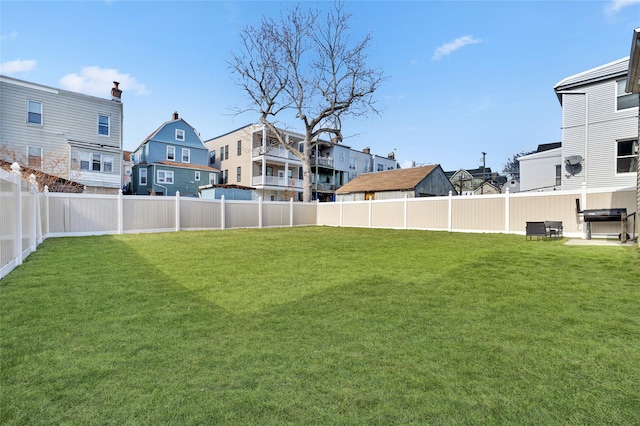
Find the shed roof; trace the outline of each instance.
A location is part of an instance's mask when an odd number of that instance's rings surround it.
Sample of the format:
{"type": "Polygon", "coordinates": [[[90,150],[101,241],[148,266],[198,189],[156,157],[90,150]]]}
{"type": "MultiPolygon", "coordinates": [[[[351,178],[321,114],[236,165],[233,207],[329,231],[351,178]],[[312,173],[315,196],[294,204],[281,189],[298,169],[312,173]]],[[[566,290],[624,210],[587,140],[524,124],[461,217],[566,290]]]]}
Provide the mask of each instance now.
{"type": "Polygon", "coordinates": [[[377,172],[363,174],[355,178],[337,190],[336,194],[342,194],[372,191],[380,192],[384,191],[405,190],[412,190],[437,168],[441,167],[438,165],[429,165],[420,167],[404,169],[399,169],[377,172]]]}

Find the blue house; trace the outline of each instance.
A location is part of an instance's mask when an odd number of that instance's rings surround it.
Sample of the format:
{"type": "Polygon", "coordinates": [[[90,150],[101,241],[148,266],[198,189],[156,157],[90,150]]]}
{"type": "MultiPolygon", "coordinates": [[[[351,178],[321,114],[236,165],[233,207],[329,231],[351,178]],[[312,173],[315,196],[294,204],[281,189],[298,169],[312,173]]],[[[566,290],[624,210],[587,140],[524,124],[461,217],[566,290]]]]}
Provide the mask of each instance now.
{"type": "Polygon", "coordinates": [[[208,166],[208,150],[194,128],[174,112],[172,116],[172,120],[164,123],[144,140],[131,156],[133,162],[132,175],[132,195],[163,195],[174,196],[179,191],[181,196],[197,196],[199,187],[204,185],[215,184],[219,183],[219,171],[208,166]]]}

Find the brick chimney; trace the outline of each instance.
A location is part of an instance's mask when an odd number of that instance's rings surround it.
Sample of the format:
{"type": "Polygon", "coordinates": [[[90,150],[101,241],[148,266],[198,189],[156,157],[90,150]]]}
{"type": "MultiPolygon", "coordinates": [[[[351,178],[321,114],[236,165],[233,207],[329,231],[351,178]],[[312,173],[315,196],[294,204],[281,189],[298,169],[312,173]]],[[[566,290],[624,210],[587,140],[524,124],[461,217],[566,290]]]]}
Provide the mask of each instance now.
{"type": "Polygon", "coordinates": [[[370,149],[369,147],[365,147],[363,150],[363,153],[368,154],[370,154],[370,149]]]}
{"type": "Polygon", "coordinates": [[[111,92],[112,100],[116,102],[121,102],[121,98],[122,90],[119,89],[119,85],[120,83],[116,81],[113,82],[114,86],[111,90],[111,92]]]}
{"type": "Polygon", "coordinates": [[[179,119],[179,116],[177,111],[173,113],[172,116],[172,120],[174,121],[179,119]]]}

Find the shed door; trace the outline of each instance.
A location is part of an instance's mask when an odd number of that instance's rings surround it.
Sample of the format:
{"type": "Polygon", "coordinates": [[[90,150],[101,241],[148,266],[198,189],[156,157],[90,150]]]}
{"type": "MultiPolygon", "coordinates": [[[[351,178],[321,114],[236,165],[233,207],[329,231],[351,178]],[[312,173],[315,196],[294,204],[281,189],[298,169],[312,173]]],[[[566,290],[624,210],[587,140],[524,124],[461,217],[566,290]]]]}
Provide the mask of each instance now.
{"type": "Polygon", "coordinates": [[[373,192],[365,192],[365,200],[375,200],[375,193],[373,192]]]}

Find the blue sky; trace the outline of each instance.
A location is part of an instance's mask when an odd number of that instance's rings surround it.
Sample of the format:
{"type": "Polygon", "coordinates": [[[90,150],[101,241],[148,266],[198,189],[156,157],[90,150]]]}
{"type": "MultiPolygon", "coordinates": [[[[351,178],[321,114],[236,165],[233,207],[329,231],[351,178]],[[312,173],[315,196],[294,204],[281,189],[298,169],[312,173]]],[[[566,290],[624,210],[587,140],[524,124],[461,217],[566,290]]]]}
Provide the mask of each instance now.
{"type": "MultiPolygon", "coordinates": [[[[344,143],[358,150],[369,146],[375,154],[385,155],[395,149],[399,163],[441,164],[445,170],[479,167],[483,150],[486,154],[486,165],[499,172],[511,154],[536,148],[538,144],[561,141],[561,109],[552,87],[563,78],[629,55],[632,31],[640,25],[640,0],[608,1],[347,1],[354,40],[370,32],[373,37],[369,52],[369,65],[382,69],[388,78],[375,95],[382,114],[343,123],[344,143]]],[[[295,4],[290,2],[212,1],[52,1],[40,2],[3,0],[0,4],[0,73],[28,81],[108,98],[114,80],[122,82],[124,110],[124,148],[132,150],[175,111],[200,132],[203,141],[258,120],[251,114],[234,115],[234,109],[249,104],[226,64],[238,45],[240,28],[248,24],[257,25],[262,15],[274,17],[295,4]]],[[[327,2],[303,2],[312,7],[326,8],[327,2]]],[[[290,125],[301,130],[294,121],[290,125]]]]}

